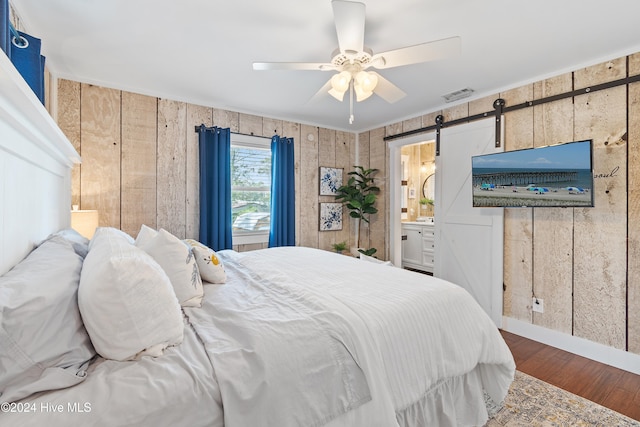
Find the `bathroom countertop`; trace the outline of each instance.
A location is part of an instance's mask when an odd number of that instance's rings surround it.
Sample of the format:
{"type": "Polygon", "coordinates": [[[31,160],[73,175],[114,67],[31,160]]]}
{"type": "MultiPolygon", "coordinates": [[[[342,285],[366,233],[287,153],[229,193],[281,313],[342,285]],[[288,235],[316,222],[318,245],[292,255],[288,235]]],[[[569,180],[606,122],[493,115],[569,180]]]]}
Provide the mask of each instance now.
{"type": "Polygon", "coordinates": [[[414,225],[434,225],[434,220],[431,216],[427,221],[402,221],[401,224],[414,225]]]}

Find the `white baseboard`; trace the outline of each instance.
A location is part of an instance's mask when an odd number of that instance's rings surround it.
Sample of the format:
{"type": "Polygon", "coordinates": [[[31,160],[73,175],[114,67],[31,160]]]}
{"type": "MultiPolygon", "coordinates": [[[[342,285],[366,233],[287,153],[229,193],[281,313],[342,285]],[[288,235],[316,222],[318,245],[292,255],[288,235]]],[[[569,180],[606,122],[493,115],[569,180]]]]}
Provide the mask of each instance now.
{"type": "Polygon", "coordinates": [[[640,375],[640,355],[635,354],[590,341],[582,338],[534,325],[515,319],[503,316],[502,329],[508,332],[548,345],[621,369],[640,375]]]}

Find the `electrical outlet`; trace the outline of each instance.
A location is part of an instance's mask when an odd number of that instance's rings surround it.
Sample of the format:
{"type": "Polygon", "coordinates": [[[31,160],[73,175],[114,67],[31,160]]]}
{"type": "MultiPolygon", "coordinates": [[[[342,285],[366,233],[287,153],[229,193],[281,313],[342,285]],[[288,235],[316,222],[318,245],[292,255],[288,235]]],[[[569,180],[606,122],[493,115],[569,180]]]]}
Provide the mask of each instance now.
{"type": "Polygon", "coordinates": [[[544,308],[543,299],[534,297],[532,301],[532,308],[533,312],[544,313],[544,308]]]}

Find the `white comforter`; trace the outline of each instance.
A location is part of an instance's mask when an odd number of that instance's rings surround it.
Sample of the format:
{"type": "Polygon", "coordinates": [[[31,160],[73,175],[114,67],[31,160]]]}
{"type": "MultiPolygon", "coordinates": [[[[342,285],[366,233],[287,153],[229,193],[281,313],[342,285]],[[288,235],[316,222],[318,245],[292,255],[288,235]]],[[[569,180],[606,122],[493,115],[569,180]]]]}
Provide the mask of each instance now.
{"type": "Polygon", "coordinates": [[[91,363],[86,380],[70,388],[36,394],[0,409],[0,427],[140,427],[183,426],[198,427],[223,425],[221,398],[210,361],[197,335],[189,324],[185,321],[184,338],[180,345],[166,350],[163,356],[157,358],[145,357],[138,361],[119,362],[100,358],[91,363]]]}
{"type": "MultiPolygon", "coordinates": [[[[483,387],[496,402],[502,401],[513,378],[515,365],[511,354],[492,321],[465,290],[445,281],[395,268],[367,262],[315,249],[285,247],[245,253],[226,252],[221,254],[230,272],[238,268],[267,283],[277,284],[279,289],[289,289],[287,293],[322,309],[321,318],[350,329],[350,339],[344,343],[365,374],[373,400],[334,420],[331,426],[397,426],[396,415],[418,403],[450,378],[460,378],[474,370],[483,387]]],[[[212,292],[212,299],[240,298],[249,300],[260,297],[260,291],[253,295],[250,290],[239,292],[226,284],[212,292]]],[[[470,418],[486,417],[486,412],[479,414],[475,412],[470,418]]],[[[254,425],[238,420],[233,426],[254,425]]],[[[241,413],[250,413],[252,408],[242,407],[241,413]]],[[[221,385],[222,400],[228,391],[221,385]]],[[[291,389],[293,395],[301,390],[291,389]]],[[[226,312],[221,317],[235,314],[226,312]]],[[[287,328],[296,328],[294,323],[287,328]]]]}
{"type": "Polygon", "coordinates": [[[213,366],[221,392],[225,425],[230,427],[237,426],[311,427],[324,425],[329,421],[371,400],[369,388],[363,372],[350,352],[355,348],[352,330],[347,320],[331,309],[303,286],[299,286],[269,271],[254,268],[235,260],[234,253],[220,254],[225,262],[228,284],[217,287],[206,287],[202,308],[185,308],[186,313],[203,343],[213,366]]]}
{"type": "Polygon", "coordinates": [[[510,352],[490,319],[463,288],[431,277],[315,249],[287,247],[242,253],[220,251],[230,279],[223,285],[207,285],[203,307],[186,309],[185,341],[159,358],[146,357],[136,362],[99,361],[91,367],[86,381],[69,389],[35,395],[22,402],[36,411],[19,414],[0,414],[0,426],[126,426],[210,426],[219,427],[276,426],[380,427],[438,425],[481,425],[487,417],[482,401],[482,387],[498,402],[504,399],[516,368],[510,352]],[[63,407],[60,413],[49,409],[63,407]],[[70,409],[89,408],[85,412],[70,409]]]}

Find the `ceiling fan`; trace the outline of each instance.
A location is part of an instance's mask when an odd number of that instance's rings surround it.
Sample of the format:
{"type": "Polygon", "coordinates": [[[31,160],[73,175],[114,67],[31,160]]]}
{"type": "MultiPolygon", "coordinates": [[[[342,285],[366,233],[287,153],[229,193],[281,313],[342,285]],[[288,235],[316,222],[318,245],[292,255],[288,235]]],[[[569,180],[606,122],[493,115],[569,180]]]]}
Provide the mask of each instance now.
{"type": "Polygon", "coordinates": [[[460,37],[454,37],[423,43],[376,54],[364,45],[365,3],[342,0],[331,0],[339,47],[333,52],[331,62],[327,63],[283,62],[253,62],[253,70],[292,70],[337,71],[316,95],[328,93],[341,102],[349,89],[351,106],[350,123],[353,123],[353,94],[358,102],[365,100],[374,93],[390,103],[394,103],[406,96],[405,92],[376,72],[366,70],[370,68],[384,69],[420,63],[454,56],[460,53],[460,37]]]}

